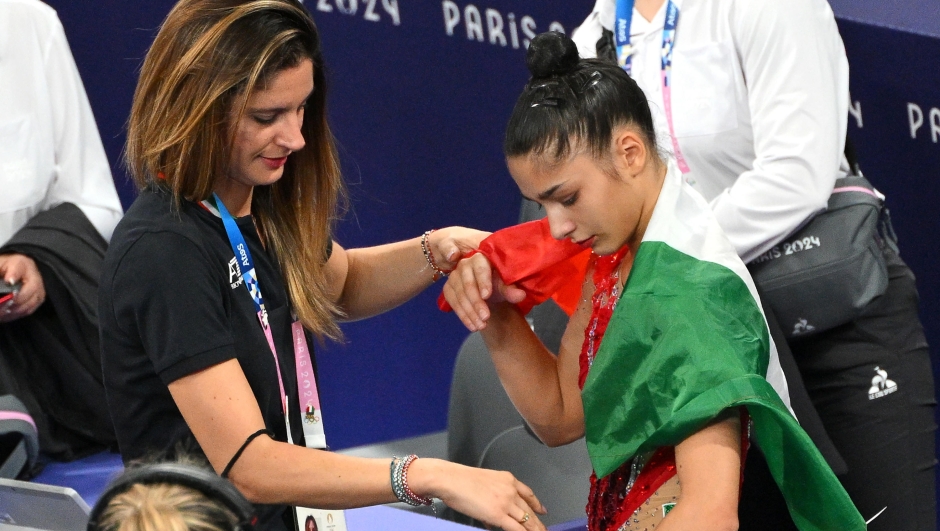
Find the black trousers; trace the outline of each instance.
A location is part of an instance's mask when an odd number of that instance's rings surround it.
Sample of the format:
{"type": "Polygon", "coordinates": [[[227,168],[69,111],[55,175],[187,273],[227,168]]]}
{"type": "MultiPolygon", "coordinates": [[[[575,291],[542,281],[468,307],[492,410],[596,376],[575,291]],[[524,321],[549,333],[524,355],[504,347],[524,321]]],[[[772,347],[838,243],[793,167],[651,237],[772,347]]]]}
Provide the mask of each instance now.
{"type": "MultiPolygon", "coordinates": [[[[914,276],[908,267],[895,255],[888,257],[890,281],[886,293],[871,302],[860,317],[849,323],[807,338],[791,341],[789,345],[811,399],[828,434],[847,466],[847,472],[838,476],[866,521],[887,507],[867,528],[872,531],[932,531],[936,530],[935,443],[935,399],[932,367],[926,341],[918,315],[918,298],[914,276]]],[[[740,507],[741,530],[783,530],[796,529],[758,451],[751,451],[745,466],[745,480],[740,507]]],[[[825,500],[820,500],[820,510],[825,510],[825,500]]]]}

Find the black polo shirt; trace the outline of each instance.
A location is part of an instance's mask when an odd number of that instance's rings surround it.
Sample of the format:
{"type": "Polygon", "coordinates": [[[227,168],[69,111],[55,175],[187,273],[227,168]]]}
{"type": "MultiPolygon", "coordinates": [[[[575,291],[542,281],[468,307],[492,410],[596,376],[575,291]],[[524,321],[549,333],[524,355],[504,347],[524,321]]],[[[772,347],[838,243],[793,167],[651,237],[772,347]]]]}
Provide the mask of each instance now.
{"type": "MultiPolygon", "coordinates": [[[[103,373],[108,402],[124,463],[135,460],[173,457],[179,450],[199,449],[166,386],[177,379],[231,359],[237,359],[258,402],[266,427],[274,432],[276,440],[287,441],[275,362],[257,317],[252,298],[233,265],[235,257],[220,218],[199,205],[184,200],[177,210],[168,192],[156,189],[144,190],[115,229],[105,260],[99,293],[99,311],[103,373]]],[[[290,410],[293,442],[305,444],[297,401],[297,386],[292,341],[289,301],[276,257],[264,250],[250,215],[236,220],[252,255],[277,350],[285,391],[291,399],[290,410]]],[[[284,507],[260,507],[262,528],[279,528],[284,507]]]]}

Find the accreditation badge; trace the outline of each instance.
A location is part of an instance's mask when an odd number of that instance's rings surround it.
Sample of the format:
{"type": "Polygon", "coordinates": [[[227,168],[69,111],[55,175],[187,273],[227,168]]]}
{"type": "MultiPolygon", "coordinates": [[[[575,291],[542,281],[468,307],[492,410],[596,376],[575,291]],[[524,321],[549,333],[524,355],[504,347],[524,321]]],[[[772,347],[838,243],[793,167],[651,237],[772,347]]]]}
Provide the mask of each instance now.
{"type": "Polygon", "coordinates": [[[343,510],[323,510],[299,507],[295,507],[295,516],[297,524],[297,528],[301,531],[348,531],[343,510]]]}

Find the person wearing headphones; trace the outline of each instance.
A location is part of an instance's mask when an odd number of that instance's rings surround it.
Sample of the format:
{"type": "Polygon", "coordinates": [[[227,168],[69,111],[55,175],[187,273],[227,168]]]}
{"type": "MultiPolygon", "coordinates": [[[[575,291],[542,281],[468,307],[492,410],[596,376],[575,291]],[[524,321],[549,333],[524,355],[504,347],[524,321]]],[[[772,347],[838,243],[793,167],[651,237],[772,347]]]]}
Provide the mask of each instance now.
{"type": "Polygon", "coordinates": [[[157,463],[130,468],[109,484],[91,511],[87,531],[237,531],[254,525],[255,509],[230,482],[220,477],[205,466],[200,466],[192,459],[182,459],[177,462],[157,463]]]}
{"type": "Polygon", "coordinates": [[[458,226],[435,230],[407,241],[349,251],[333,241],[332,229],[343,193],[338,157],[327,120],[326,99],[327,81],[318,32],[307,9],[297,0],[181,0],[170,10],[143,62],[128,124],[127,163],[141,193],[114,232],[102,275],[99,304],[105,387],[122,457],[127,462],[157,453],[171,454],[180,444],[195,443],[214,468],[257,506],[259,529],[293,529],[302,525],[308,508],[341,509],[399,501],[428,506],[435,497],[462,513],[509,531],[545,530],[536,515],[545,511],[531,490],[510,474],[410,456],[390,460],[360,458],[328,452],[310,338],[340,338],[338,319],[363,319],[398,306],[428,287],[487,234],[458,226]]]}

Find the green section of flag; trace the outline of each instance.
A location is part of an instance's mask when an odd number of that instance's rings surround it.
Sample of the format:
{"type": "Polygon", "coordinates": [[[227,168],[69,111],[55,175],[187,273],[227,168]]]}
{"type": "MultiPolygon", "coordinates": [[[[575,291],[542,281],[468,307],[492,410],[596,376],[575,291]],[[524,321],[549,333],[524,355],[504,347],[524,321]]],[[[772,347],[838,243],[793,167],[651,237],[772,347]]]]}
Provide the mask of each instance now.
{"type": "Polygon", "coordinates": [[[697,260],[661,242],[643,241],[636,255],[632,269],[583,390],[587,446],[597,476],[604,477],[637,453],[679,443],[728,408],[746,406],[754,422],[753,436],[767,457],[768,464],[786,498],[795,522],[802,531],[865,530],[865,523],[818,451],[765,378],[771,345],[762,312],[742,279],[729,269],[715,263],[697,260]]]}
{"type": "Polygon", "coordinates": [[[607,475],[634,454],[681,441],[701,426],[691,426],[679,432],[663,431],[676,412],[722,383],[742,375],[766,373],[770,342],[762,314],[744,282],[731,270],[714,263],[697,260],[661,242],[643,242],[635,258],[629,277],[584,386],[583,396],[588,444],[595,470],[599,476],[607,475]]]}

